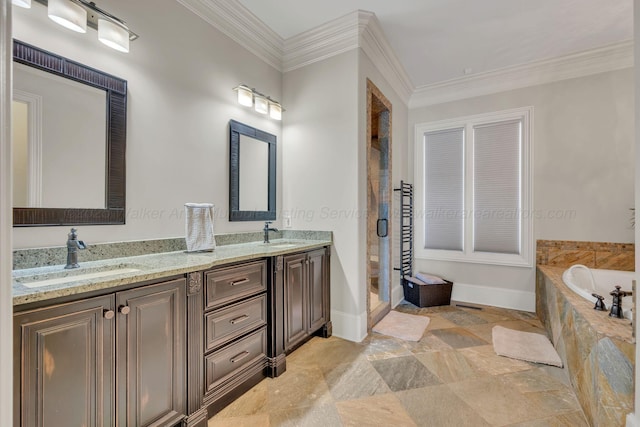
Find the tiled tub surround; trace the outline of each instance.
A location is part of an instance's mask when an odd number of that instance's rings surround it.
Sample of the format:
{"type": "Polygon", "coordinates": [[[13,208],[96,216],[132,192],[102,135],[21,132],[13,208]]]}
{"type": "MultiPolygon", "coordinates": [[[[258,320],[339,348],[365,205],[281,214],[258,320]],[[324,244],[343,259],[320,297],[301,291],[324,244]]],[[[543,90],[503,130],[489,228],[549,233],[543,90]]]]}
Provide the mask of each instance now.
{"type": "Polygon", "coordinates": [[[319,248],[332,244],[332,232],[286,231],[272,234],[271,244],[262,244],[263,233],[245,233],[215,236],[218,244],[214,252],[186,253],[184,239],[169,239],[134,242],[109,243],[95,246],[96,252],[109,259],[92,260],[86,255],[88,250],[80,253],[80,269],[64,270],[66,259],[66,247],[19,250],[14,252],[14,265],[16,256],[21,260],[17,264],[24,267],[13,271],[13,304],[18,305],[84,293],[203,270],[219,265],[319,248]],[[73,277],[81,274],[115,267],[125,267],[139,270],[100,278],[78,280],[73,277]],[[62,283],[36,288],[28,288],[20,283],[25,281],[42,280],[66,275],[70,279],[62,283]],[[24,268],[26,259],[31,260],[35,268],[24,268]],[[284,247],[277,245],[283,241],[289,244],[284,247]],[[60,258],[58,252],[62,252],[64,257],[60,258]]]}
{"type": "Polygon", "coordinates": [[[605,269],[627,271],[634,271],[635,267],[635,248],[633,243],[619,243],[597,242],[544,240],[538,240],[536,248],[536,257],[537,265],[546,265],[560,267],[569,267],[575,264],[582,264],[591,268],[605,269]]]}
{"type": "MultiPolygon", "coordinates": [[[[564,363],[575,391],[587,418],[592,426],[624,426],[626,415],[633,411],[634,391],[634,379],[635,341],[632,336],[632,327],[627,319],[618,319],[609,317],[607,312],[593,310],[592,304],[571,291],[562,281],[563,267],[538,265],[536,285],[536,310],[564,363]]],[[[610,298],[605,298],[606,305],[610,306],[610,298]]]]}

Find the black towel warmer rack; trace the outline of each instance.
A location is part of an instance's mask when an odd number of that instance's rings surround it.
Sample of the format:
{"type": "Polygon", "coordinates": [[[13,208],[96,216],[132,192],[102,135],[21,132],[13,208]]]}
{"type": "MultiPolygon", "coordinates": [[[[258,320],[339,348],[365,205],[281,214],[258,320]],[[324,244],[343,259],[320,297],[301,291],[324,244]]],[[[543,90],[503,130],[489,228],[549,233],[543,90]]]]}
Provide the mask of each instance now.
{"type": "Polygon", "coordinates": [[[413,273],[412,271],[413,263],[413,243],[414,225],[413,206],[414,202],[413,195],[413,185],[401,180],[400,187],[393,190],[400,192],[400,204],[401,208],[400,227],[400,267],[393,270],[400,271],[402,285],[404,286],[405,277],[411,277],[413,273]]]}

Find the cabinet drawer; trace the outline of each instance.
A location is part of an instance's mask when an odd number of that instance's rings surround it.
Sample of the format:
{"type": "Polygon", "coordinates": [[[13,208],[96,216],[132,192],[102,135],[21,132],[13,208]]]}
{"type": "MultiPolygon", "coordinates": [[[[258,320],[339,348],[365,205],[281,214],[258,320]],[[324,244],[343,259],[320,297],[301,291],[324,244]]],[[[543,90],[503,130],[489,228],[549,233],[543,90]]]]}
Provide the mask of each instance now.
{"type": "Polygon", "coordinates": [[[254,333],[222,349],[205,356],[205,378],[206,380],[205,389],[207,393],[213,391],[217,385],[241,371],[245,367],[254,363],[266,356],[266,327],[264,327],[254,333]]]}
{"type": "Polygon", "coordinates": [[[264,295],[221,309],[211,312],[205,316],[206,340],[206,344],[205,351],[209,351],[220,345],[233,339],[257,327],[266,325],[266,295],[264,295]]]}
{"type": "Polygon", "coordinates": [[[225,268],[218,269],[205,273],[206,286],[205,291],[205,309],[208,309],[220,306],[242,297],[266,290],[266,260],[244,264],[225,268]]]}

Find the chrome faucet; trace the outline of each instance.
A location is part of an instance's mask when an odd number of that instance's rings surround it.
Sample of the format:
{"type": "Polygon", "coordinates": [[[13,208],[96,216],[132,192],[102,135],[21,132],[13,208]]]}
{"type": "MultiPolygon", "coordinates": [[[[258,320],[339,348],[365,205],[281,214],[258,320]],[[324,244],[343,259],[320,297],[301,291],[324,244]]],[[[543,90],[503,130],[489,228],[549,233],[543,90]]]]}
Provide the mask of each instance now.
{"type": "Polygon", "coordinates": [[[64,269],[71,269],[79,267],[78,260],[78,255],[77,251],[80,249],[86,249],[87,245],[82,241],[77,239],[77,231],[75,228],[71,228],[71,232],[68,234],[67,247],[67,263],[64,269]]]}
{"type": "Polygon", "coordinates": [[[263,229],[264,233],[264,243],[268,244],[269,242],[269,232],[272,231],[276,232],[279,231],[277,228],[273,228],[268,226],[273,222],[271,221],[265,221],[265,224],[263,229]]]}

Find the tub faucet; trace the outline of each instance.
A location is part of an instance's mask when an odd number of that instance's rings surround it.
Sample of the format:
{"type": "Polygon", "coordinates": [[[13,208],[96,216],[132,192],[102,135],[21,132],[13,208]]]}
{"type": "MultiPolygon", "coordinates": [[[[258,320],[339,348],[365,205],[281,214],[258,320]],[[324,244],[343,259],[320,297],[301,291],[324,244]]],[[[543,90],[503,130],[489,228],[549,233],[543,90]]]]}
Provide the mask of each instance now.
{"type": "Polygon", "coordinates": [[[78,250],[86,249],[87,245],[82,241],[77,239],[77,231],[75,228],[71,228],[71,232],[68,234],[67,247],[67,263],[64,269],[71,269],[79,267],[78,260],[78,250]]]}
{"type": "Polygon", "coordinates": [[[269,227],[269,225],[273,222],[271,221],[265,221],[265,224],[263,229],[264,233],[264,243],[269,243],[269,232],[272,231],[276,232],[279,230],[276,228],[269,227]]]}
{"type": "Polygon", "coordinates": [[[604,297],[595,293],[592,293],[592,296],[597,300],[595,303],[594,310],[602,311],[606,311],[607,310],[606,306],[604,302],[604,297]]]}
{"type": "Polygon", "coordinates": [[[626,296],[632,295],[632,292],[628,291],[622,291],[620,285],[616,285],[614,291],[610,292],[613,298],[611,308],[609,315],[611,317],[624,318],[622,307],[622,298],[626,296]]]}

